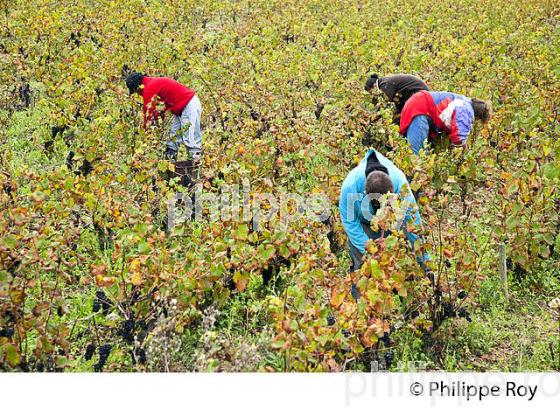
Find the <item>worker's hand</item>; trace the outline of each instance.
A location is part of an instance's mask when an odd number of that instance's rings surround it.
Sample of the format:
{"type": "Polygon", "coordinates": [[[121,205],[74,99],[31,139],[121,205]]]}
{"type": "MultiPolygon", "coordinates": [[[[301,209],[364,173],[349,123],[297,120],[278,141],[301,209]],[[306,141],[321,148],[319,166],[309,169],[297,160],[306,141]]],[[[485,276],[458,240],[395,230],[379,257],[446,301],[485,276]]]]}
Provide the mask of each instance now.
{"type": "Polygon", "coordinates": [[[468,148],[468,146],[466,142],[462,144],[450,144],[453,149],[453,156],[456,160],[461,161],[467,152],[468,148]]]}
{"type": "Polygon", "coordinates": [[[468,145],[466,141],[463,143],[459,144],[455,144],[451,143],[451,147],[455,149],[462,148],[465,152],[468,148],[468,145]]]}

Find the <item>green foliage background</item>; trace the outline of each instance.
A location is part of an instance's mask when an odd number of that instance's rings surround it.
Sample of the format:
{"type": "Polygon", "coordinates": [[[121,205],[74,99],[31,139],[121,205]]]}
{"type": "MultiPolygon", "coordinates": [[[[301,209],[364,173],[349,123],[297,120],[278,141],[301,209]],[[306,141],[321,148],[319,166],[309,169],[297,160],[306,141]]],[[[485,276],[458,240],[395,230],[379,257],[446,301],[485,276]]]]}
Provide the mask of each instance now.
{"type": "Polygon", "coordinates": [[[558,292],[559,195],[560,9],[556,1],[466,0],[458,4],[440,1],[183,1],[4,1],[0,38],[0,231],[0,330],[14,330],[0,338],[0,369],[92,371],[94,362],[82,359],[86,344],[112,344],[107,370],[266,370],[333,371],[363,366],[371,348],[376,359],[386,351],[377,338],[396,325],[390,348],[402,361],[422,360],[435,368],[552,369],[560,356],[553,333],[555,314],[543,306],[558,292]],[[406,308],[378,288],[374,298],[370,271],[360,285],[369,298],[356,305],[347,294],[349,283],[342,228],[336,216],[328,225],[301,220],[284,229],[269,223],[259,232],[247,233],[244,223],[190,223],[170,236],[163,229],[167,198],[180,188],[163,180],[161,173],[168,166],[160,158],[167,126],[141,131],[141,101],[130,98],[122,80],[127,67],[154,75],[172,76],[196,90],[203,103],[204,189],[215,193],[224,184],[248,179],[255,193],[326,192],[335,207],[341,181],[366,151],[362,141],[381,150],[393,145],[392,159],[427,193],[420,205],[437,274],[446,281],[444,296],[459,307],[458,290],[469,289],[468,309],[480,310],[471,324],[456,318],[438,330],[434,328],[433,291],[421,278],[405,285],[405,278],[418,268],[389,257],[401,243],[371,251],[389,282],[419,306],[419,319],[400,319],[406,308]],[[364,78],[370,73],[417,73],[435,90],[448,90],[493,101],[495,116],[488,126],[475,128],[465,157],[446,150],[418,158],[412,156],[391,122],[391,108],[363,93],[364,78]],[[530,360],[509,365],[518,347],[509,346],[509,356],[495,363],[485,354],[504,337],[486,334],[503,315],[540,316],[544,325],[533,332],[539,347],[530,360]],[[495,243],[507,241],[514,296],[508,305],[499,298],[500,283],[496,281],[495,243]],[[94,293],[101,288],[112,300],[111,314],[91,313],[94,293]],[[125,343],[118,330],[126,320],[134,320],[137,342],[125,343]],[[269,268],[280,275],[280,281],[265,289],[260,275],[269,268]],[[139,348],[147,352],[147,363],[139,364],[139,348]],[[337,317],[334,327],[326,323],[330,313],[337,317]]]}

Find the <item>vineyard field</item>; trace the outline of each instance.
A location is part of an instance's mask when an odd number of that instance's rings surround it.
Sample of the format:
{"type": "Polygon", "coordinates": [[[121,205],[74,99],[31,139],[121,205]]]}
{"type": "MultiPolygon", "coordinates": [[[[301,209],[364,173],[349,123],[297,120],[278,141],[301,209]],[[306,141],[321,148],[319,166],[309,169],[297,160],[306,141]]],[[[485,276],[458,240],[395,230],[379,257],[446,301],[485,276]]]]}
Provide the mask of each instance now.
{"type": "MultiPolygon", "coordinates": [[[[458,4],[434,0],[333,1],[92,0],[4,0],[0,8],[0,371],[66,372],[334,372],[358,370],[531,371],[560,371],[560,4],[554,0],[465,0],[458,4]],[[401,231],[369,243],[363,268],[351,274],[346,235],[338,211],[341,183],[371,147],[384,154],[408,176],[423,220],[420,251],[430,253],[431,278],[422,270],[401,231]],[[363,87],[371,74],[411,73],[425,80],[431,90],[448,91],[492,101],[493,119],[472,129],[467,150],[452,149],[442,143],[415,156],[393,121],[393,106],[379,93],[372,96],[363,87]],[[130,95],[124,81],[129,71],[172,77],[196,91],[202,105],[202,161],[195,188],[171,177],[175,166],[162,157],[172,116],[144,130],[141,96],[130,95]],[[182,214],[185,202],[196,198],[209,205],[194,217],[182,214]]],[[[387,204],[385,216],[395,219],[397,211],[387,204]]]]}

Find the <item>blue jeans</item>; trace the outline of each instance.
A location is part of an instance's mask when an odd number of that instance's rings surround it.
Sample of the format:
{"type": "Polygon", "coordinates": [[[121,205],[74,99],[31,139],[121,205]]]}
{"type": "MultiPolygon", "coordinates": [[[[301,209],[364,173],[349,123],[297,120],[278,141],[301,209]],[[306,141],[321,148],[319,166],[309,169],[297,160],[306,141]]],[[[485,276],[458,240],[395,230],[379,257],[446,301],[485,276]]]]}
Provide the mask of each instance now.
{"type": "Polygon", "coordinates": [[[428,137],[430,129],[429,118],[427,115],[421,115],[415,117],[410,124],[407,130],[406,135],[407,140],[411,146],[412,149],[415,154],[418,154],[420,150],[424,148],[424,144],[428,137]]]}

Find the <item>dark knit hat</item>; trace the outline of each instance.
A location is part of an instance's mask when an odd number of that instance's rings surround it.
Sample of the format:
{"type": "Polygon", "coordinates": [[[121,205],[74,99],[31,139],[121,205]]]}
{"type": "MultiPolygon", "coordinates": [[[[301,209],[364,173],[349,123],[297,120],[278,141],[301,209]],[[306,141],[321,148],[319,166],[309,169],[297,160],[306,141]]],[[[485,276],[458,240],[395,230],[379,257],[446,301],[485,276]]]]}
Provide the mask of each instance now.
{"type": "Polygon", "coordinates": [[[379,77],[377,74],[372,74],[366,81],[365,85],[365,89],[366,91],[370,91],[371,89],[375,84],[379,77]]]}
{"type": "Polygon", "coordinates": [[[142,83],[144,77],[145,76],[140,73],[136,72],[132,72],[132,73],[128,75],[125,81],[131,95],[136,92],[138,88],[142,83]]]}

